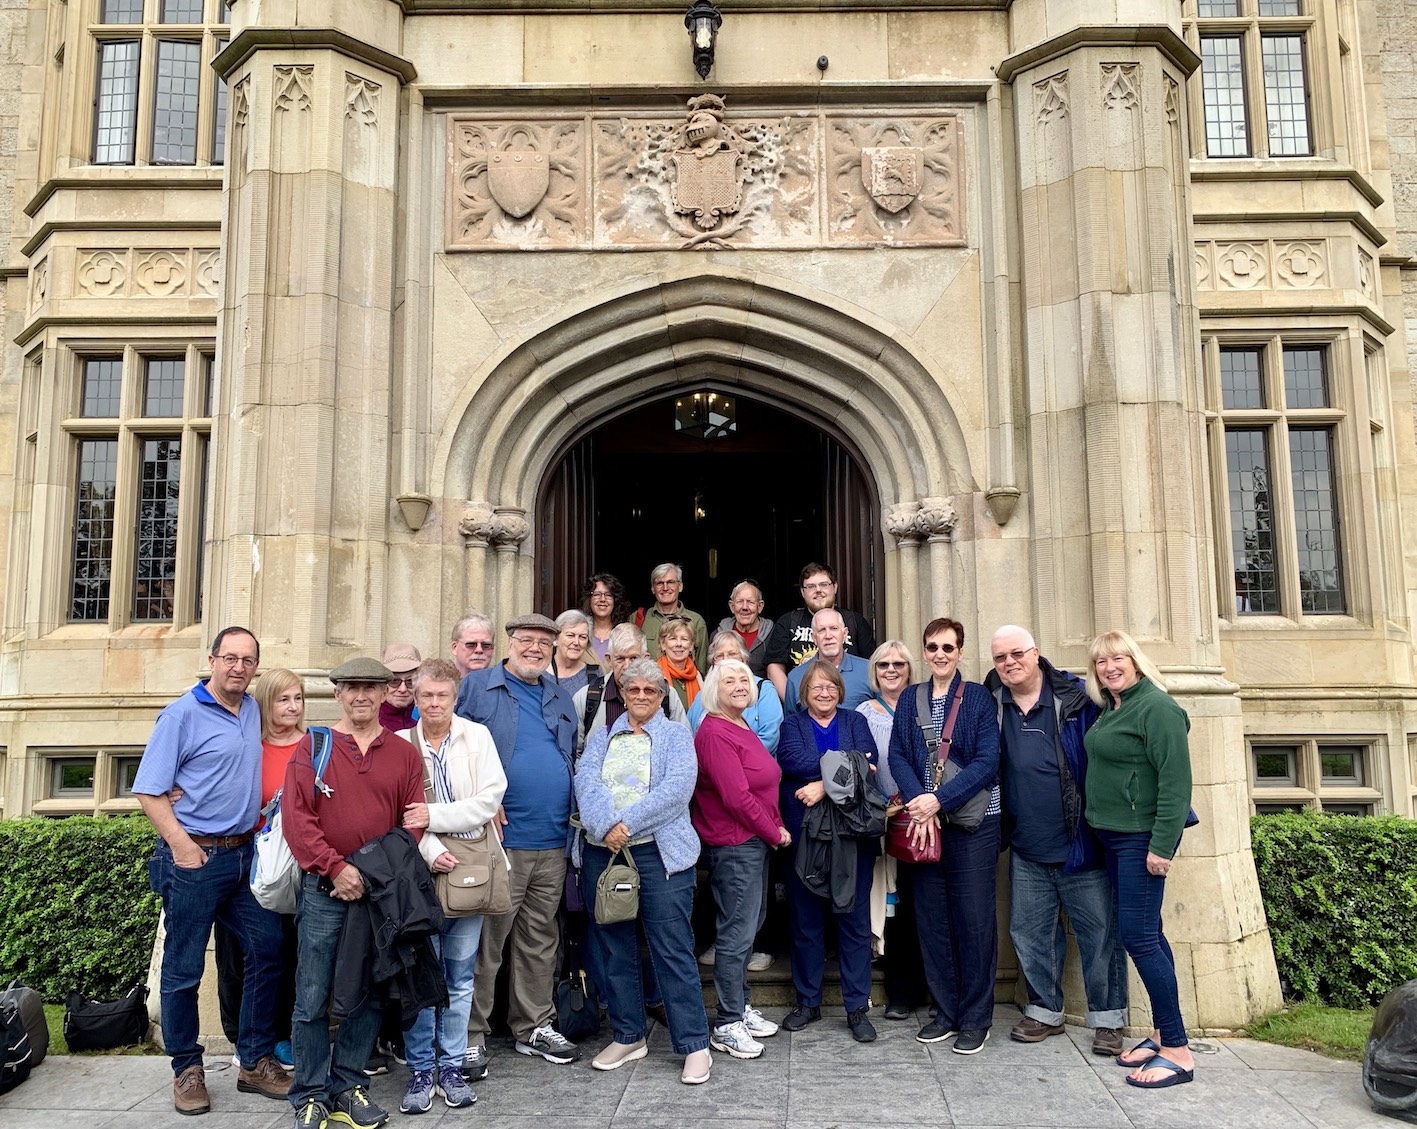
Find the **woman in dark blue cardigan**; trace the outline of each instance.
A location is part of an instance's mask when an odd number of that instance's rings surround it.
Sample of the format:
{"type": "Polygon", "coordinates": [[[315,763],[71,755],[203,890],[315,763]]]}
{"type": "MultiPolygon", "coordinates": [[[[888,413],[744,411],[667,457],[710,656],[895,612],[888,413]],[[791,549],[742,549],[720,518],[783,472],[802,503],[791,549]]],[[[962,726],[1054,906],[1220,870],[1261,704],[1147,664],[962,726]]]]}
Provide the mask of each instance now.
{"type": "Polygon", "coordinates": [[[846,689],[836,667],[821,658],[812,661],[798,689],[803,711],[787,714],[781,727],[777,755],[782,774],[780,810],[793,842],[785,871],[791,927],[791,970],[798,1003],[781,1024],[787,1031],[798,1031],[820,1018],[825,970],[825,932],[827,912],[833,912],[836,918],[841,985],[850,1033],[859,1042],[872,1042],[877,1034],[868,1017],[872,950],[870,894],[878,842],[860,840],[854,909],[848,913],[835,913],[829,900],[808,890],[797,875],[795,863],[806,808],[826,801],[820,768],[821,755],[830,750],[860,750],[874,767],[878,757],[868,722],[860,713],[840,708],[846,689]]]}
{"type": "Polygon", "coordinates": [[[894,777],[921,839],[942,835],[940,861],[913,865],[911,879],[926,978],[935,1004],[935,1016],[916,1036],[924,1044],[956,1037],[956,1053],[977,1054],[987,1040],[992,1019],[997,947],[995,871],[1000,845],[999,750],[996,704],[983,685],[965,682],[957,669],[964,641],[964,626],[949,618],[937,618],[927,625],[923,634],[932,727],[939,737],[953,701],[962,688],[963,693],[948,756],[962,771],[947,783],[934,788],[937,756],[931,755],[917,718],[918,689],[910,686],[900,697],[894,718],[889,757],[894,777]],[[987,815],[975,831],[967,832],[940,820],[940,813],[954,811],[983,788],[992,789],[987,815]]]}

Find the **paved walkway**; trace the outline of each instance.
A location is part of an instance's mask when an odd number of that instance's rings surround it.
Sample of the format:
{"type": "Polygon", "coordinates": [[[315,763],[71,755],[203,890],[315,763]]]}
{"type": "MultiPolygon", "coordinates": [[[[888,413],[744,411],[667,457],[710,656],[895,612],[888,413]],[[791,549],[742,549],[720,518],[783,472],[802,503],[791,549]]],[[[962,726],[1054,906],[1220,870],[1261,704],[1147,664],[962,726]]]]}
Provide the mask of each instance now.
{"type": "MultiPolygon", "coordinates": [[[[713,1079],[698,1088],[679,1084],[680,1060],[670,1053],[664,1030],[652,1031],[649,1057],[617,1072],[594,1072],[587,1062],[556,1067],[495,1046],[490,1077],[476,1086],[480,1101],[469,1110],[447,1110],[440,1102],[419,1119],[392,1113],[393,1128],[454,1129],[479,1123],[497,1129],[833,1129],[839,1126],[964,1127],[1077,1127],[1085,1129],[1393,1129],[1403,1124],[1373,1113],[1362,1090],[1358,1065],[1246,1040],[1207,1041],[1198,1048],[1195,1083],[1153,1093],[1126,1086],[1121,1067],[1088,1053],[1089,1034],[1079,1028],[1035,1046],[1010,1042],[1007,1032],[1019,1013],[1000,1005],[990,1043],[973,1058],[954,1054],[946,1043],[927,1048],[914,1041],[915,1022],[876,1021],[881,1037],[874,1045],[857,1045],[849,1037],[840,1008],[803,1032],[772,1037],[762,1058],[744,1063],[715,1053],[713,1079]]],[[[168,1063],[157,1057],[50,1057],[22,1087],[0,1098],[0,1125],[7,1129],[51,1129],[72,1124],[87,1129],[258,1129],[291,1124],[289,1106],[236,1091],[233,1069],[208,1068],[213,1113],[201,1118],[183,1118],[172,1112],[168,1063]]],[[[371,1085],[374,1099],[394,1111],[406,1083],[406,1071],[397,1068],[371,1085]]],[[[764,1009],[776,1019],[783,1009],[764,1009]]]]}

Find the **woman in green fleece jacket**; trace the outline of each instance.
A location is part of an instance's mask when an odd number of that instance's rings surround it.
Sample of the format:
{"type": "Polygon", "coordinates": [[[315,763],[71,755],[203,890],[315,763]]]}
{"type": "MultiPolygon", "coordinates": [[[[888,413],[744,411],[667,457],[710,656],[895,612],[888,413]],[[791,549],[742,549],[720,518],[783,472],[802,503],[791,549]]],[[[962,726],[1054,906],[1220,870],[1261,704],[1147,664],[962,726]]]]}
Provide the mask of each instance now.
{"type": "Polygon", "coordinates": [[[1131,1070],[1126,1082],[1144,1088],[1162,1088],[1194,1080],[1194,1064],[1181,1015],[1173,954],[1162,931],[1161,912],[1166,877],[1179,844],[1191,799],[1191,772],[1187,735],[1190,723],[1184,710],[1169,697],[1155,667],[1126,632],[1109,630],[1092,643],[1086,683],[1088,693],[1104,711],[1084,737],[1087,753],[1086,818],[1104,847],[1107,868],[1117,896],[1121,938],[1149,994],[1155,1031],[1115,1060],[1131,1070]]]}

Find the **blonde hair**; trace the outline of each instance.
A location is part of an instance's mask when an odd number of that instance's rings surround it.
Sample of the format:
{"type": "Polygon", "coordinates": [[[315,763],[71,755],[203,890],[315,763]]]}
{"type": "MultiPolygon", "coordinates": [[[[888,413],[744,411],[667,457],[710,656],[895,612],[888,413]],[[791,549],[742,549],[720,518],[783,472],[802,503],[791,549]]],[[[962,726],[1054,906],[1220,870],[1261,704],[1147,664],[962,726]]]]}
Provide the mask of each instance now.
{"type": "Polygon", "coordinates": [[[1132,660],[1139,674],[1148,679],[1161,691],[1166,692],[1167,688],[1155,664],[1149,659],[1130,635],[1120,630],[1110,630],[1097,635],[1089,650],[1088,665],[1085,681],[1088,695],[1097,705],[1105,707],[1108,703],[1108,695],[1097,678],[1096,664],[1098,658],[1125,655],[1132,660]]]}
{"type": "Polygon", "coordinates": [[[758,697],[757,681],[748,665],[737,659],[725,659],[711,667],[704,679],[698,700],[702,701],[705,713],[709,715],[723,716],[720,700],[720,685],[722,677],[728,673],[738,673],[748,678],[750,687],[749,707],[757,703],[758,697]]]}
{"type": "Polygon", "coordinates": [[[907,663],[906,676],[907,683],[914,681],[915,657],[903,641],[892,638],[881,643],[869,657],[868,684],[873,693],[880,693],[880,687],[876,672],[876,663],[897,652],[907,663]]]}
{"type": "Polygon", "coordinates": [[[253,695],[258,703],[261,720],[261,735],[263,741],[270,739],[271,719],[276,699],[291,689],[300,689],[302,697],[301,714],[296,726],[297,732],[303,734],[306,728],[306,723],[303,682],[299,675],[286,668],[273,668],[263,672],[258,682],[253,695]]]}
{"type": "Polygon", "coordinates": [[[682,618],[666,618],[661,625],[658,635],[658,644],[662,651],[665,642],[673,632],[682,630],[687,633],[691,644],[696,642],[694,626],[686,619],[682,618]]]}

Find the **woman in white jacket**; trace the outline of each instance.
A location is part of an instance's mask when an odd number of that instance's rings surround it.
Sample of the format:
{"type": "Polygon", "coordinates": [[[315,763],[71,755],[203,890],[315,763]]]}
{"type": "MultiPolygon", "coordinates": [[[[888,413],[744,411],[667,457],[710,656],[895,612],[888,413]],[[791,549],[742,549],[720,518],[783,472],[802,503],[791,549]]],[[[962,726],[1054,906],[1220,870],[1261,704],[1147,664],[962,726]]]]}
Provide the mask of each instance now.
{"type": "MultiPolygon", "coordinates": [[[[497,832],[493,822],[506,788],[506,777],[489,731],[482,725],[454,715],[460,673],[450,661],[430,658],[421,664],[414,675],[414,700],[420,717],[414,728],[401,732],[423,755],[426,779],[431,782],[436,802],[409,804],[403,826],[426,829],[419,850],[434,872],[449,872],[457,860],[445,847],[440,837],[461,836],[474,839],[497,832]]],[[[437,1014],[433,1008],[422,1010],[405,1036],[410,1081],[400,1109],[410,1115],[428,1111],[435,1092],[442,1094],[449,1108],[471,1105],[477,1097],[460,1073],[465,1053],[473,990],[474,969],[481,935],[482,915],[446,919],[438,942],[442,967],[449,994],[449,1006],[437,1014]],[[433,1050],[436,1026],[437,1056],[433,1050]]]]}

